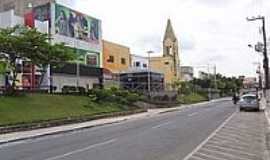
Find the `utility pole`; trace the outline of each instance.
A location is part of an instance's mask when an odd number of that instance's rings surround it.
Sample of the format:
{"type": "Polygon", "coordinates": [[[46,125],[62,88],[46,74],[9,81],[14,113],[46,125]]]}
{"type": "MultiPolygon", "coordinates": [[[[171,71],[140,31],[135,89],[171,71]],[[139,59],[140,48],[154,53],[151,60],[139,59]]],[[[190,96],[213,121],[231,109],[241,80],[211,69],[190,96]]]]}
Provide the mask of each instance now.
{"type": "Polygon", "coordinates": [[[148,88],[147,86],[148,90],[148,95],[150,100],[151,96],[151,67],[150,69],[151,65],[150,67],[151,60],[150,59],[150,54],[155,53],[152,51],[147,51],[148,55],[148,88]]]}
{"type": "Polygon", "coordinates": [[[267,54],[267,40],[266,36],[265,23],[265,17],[263,16],[259,16],[257,17],[247,18],[247,21],[252,21],[261,20],[262,22],[262,28],[264,45],[263,52],[264,59],[263,60],[263,66],[265,74],[265,89],[270,89],[269,84],[269,60],[267,54]]]}

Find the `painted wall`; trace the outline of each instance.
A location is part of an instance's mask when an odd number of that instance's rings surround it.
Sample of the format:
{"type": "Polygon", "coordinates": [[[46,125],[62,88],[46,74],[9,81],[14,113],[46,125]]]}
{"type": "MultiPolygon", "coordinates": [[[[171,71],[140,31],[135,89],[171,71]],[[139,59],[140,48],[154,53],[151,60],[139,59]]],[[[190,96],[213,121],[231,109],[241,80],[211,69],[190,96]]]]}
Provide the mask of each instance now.
{"type": "Polygon", "coordinates": [[[128,70],[128,69],[130,65],[130,50],[128,47],[118,44],[106,41],[103,41],[103,67],[110,70],[110,71],[114,73],[119,73],[128,70]],[[110,61],[110,56],[114,57],[113,58],[113,62],[110,61]],[[122,58],[125,62],[126,63],[122,63],[122,58]]]}
{"type": "Polygon", "coordinates": [[[160,72],[164,74],[165,86],[166,89],[169,90],[171,89],[171,85],[175,80],[179,79],[179,77],[175,75],[174,70],[173,58],[171,57],[151,57],[150,64],[150,68],[156,71],[160,72]]]}
{"type": "Polygon", "coordinates": [[[131,55],[131,67],[132,69],[136,69],[143,70],[148,69],[148,66],[149,62],[148,57],[146,57],[135,55],[131,55]]]}
{"type": "MultiPolygon", "coordinates": [[[[55,74],[52,76],[53,86],[57,87],[56,90],[56,92],[61,92],[62,89],[64,85],[71,86],[76,86],[77,84],[77,78],[76,76],[68,75],[55,74]]],[[[93,84],[99,84],[99,79],[96,77],[80,77],[79,80],[79,86],[83,87],[87,89],[89,89],[93,88],[93,84]]]]}

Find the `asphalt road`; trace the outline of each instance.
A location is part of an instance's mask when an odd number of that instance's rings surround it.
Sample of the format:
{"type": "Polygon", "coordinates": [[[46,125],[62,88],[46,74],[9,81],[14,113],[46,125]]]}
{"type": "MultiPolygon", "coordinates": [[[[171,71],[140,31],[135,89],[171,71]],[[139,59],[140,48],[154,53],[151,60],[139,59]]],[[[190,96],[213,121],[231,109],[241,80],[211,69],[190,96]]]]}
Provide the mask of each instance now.
{"type": "Polygon", "coordinates": [[[184,109],[179,112],[164,113],[154,117],[127,121],[116,124],[109,125],[82,130],[69,133],[51,136],[9,144],[0,147],[0,159],[3,160],[180,160],[190,153],[217,128],[229,117],[236,111],[236,107],[232,105],[231,101],[224,101],[222,102],[215,102],[197,107],[184,109]]]}

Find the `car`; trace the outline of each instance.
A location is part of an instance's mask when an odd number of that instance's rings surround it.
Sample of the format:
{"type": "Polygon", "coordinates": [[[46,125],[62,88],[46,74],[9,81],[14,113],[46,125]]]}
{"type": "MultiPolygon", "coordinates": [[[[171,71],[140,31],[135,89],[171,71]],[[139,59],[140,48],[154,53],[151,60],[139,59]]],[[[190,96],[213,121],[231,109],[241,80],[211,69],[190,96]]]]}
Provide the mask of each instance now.
{"type": "Polygon", "coordinates": [[[238,101],[239,109],[240,111],[245,110],[254,110],[259,111],[260,109],[259,105],[259,101],[256,95],[254,94],[246,94],[242,96],[241,95],[239,102],[238,101]]]}

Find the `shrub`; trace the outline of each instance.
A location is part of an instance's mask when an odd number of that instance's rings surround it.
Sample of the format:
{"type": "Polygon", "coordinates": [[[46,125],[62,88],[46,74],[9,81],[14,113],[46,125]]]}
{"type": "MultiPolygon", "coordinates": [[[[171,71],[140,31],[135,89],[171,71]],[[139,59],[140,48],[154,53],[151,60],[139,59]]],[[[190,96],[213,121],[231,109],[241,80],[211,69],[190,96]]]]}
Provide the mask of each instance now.
{"type": "Polygon", "coordinates": [[[140,100],[141,99],[139,95],[135,93],[130,92],[126,90],[122,90],[114,87],[113,88],[107,89],[94,89],[89,92],[89,96],[91,100],[91,101],[100,102],[108,102],[121,104],[126,105],[128,105],[140,100]]]}

